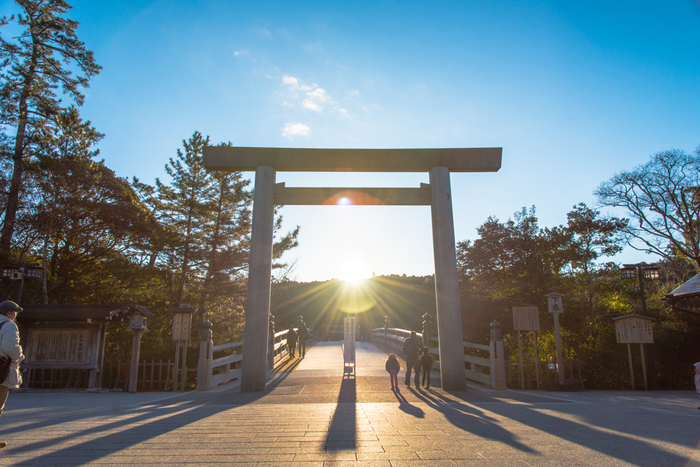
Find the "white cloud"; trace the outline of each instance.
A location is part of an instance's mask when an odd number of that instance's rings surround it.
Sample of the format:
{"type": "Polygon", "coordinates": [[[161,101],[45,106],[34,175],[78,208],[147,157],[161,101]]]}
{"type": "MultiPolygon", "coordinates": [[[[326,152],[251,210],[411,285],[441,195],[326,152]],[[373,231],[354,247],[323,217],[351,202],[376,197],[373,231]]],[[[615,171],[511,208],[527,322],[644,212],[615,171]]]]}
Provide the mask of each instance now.
{"type": "Polygon", "coordinates": [[[349,118],[349,116],[347,110],[344,108],[339,108],[338,111],[341,116],[341,117],[348,118],[349,118]]]}
{"type": "Polygon", "coordinates": [[[320,113],[324,110],[318,104],[308,99],[305,99],[302,103],[302,107],[303,107],[310,110],[320,113]]]}
{"type": "Polygon", "coordinates": [[[301,107],[318,113],[323,113],[323,109],[322,104],[327,103],[333,103],[333,101],[328,95],[324,89],[319,87],[318,84],[314,83],[310,86],[306,85],[300,85],[297,78],[287,75],[282,75],[282,83],[289,86],[289,90],[295,93],[295,98],[298,98],[298,93],[303,92],[307,95],[306,96],[301,103],[301,107]]]}
{"type": "MultiPolygon", "coordinates": [[[[311,100],[316,100],[322,102],[329,101],[330,97],[327,95],[325,90],[317,87],[317,88],[311,91],[307,92],[307,94],[311,100]]],[[[318,85],[313,84],[316,86],[318,85]]]]}
{"type": "Polygon", "coordinates": [[[298,79],[287,75],[283,75],[282,78],[282,82],[285,84],[290,85],[294,87],[298,86],[298,79]]]}
{"type": "Polygon", "coordinates": [[[300,122],[296,123],[286,123],[282,129],[282,136],[287,138],[292,139],[296,136],[304,136],[306,137],[310,136],[311,131],[308,126],[300,122]]]}

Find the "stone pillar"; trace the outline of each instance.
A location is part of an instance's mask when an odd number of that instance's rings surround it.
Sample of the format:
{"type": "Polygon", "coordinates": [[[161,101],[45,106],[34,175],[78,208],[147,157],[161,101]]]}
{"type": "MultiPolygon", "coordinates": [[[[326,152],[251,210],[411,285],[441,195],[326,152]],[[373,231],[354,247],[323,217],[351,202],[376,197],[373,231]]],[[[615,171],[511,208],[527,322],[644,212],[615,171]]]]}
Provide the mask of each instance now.
{"type": "Polygon", "coordinates": [[[457,270],[449,168],[443,167],[435,167],[429,172],[431,191],[431,209],[435,265],[435,279],[440,360],[442,389],[452,391],[467,391],[464,361],[463,341],[457,270]]]}
{"type": "Polygon", "coordinates": [[[212,368],[213,354],[213,344],[211,326],[212,328],[212,323],[208,321],[203,321],[202,326],[198,366],[197,385],[197,391],[207,391],[211,389],[212,368]]]}
{"type": "Polygon", "coordinates": [[[131,358],[130,374],[129,379],[129,386],[128,391],[131,393],[137,392],[138,372],[140,352],[140,347],[142,331],[141,329],[134,329],[133,334],[131,358]]]}
{"type": "Polygon", "coordinates": [[[500,323],[495,319],[491,324],[490,358],[491,366],[490,370],[491,372],[492,388],[498,390],[506,390],[506,385],[505,359],[502,335],[500,328],[500,323]]]}
{"type": "Polygon", "coordinates": [[[264,391],[266,380],[267,349],[270,301],[274,211],[274,191],[276,172],[273,167],[261,166],[256,169],[250,253],[247,300],[245,316],[244,341],[241,383],[241,392],[264,391]]]}

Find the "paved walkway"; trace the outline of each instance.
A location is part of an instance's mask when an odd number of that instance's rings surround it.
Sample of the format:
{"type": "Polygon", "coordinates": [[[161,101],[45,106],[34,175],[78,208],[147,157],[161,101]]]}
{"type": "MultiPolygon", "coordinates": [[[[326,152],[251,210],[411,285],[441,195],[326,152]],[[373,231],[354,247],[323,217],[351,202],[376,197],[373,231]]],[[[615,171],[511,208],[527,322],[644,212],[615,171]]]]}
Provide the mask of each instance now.
{"type": "Polygon", "coordinates": [[[138,465],[329,466],[559,466],[563,465],[600,466],[636,465],[649,466],[700,466],[700,412],[695,395],[691,391],[546,393],[537,391],[493,391],[470,387],[467,393],[449,393],[438,389],[422,390],[404,388],[393,394],[383,367],[385,354],[369,344],[359,343],[357,378],[343,378],[339,343],[322,343],[310,349],[305,359],[291,362],[295,371],[272,374],[266,392],[244,395],[234,390],[176,395],[169,393],[12,393],[0,422],[0,439],[10,444],[0,452],[0,464],[18,466],[138,465]]]}

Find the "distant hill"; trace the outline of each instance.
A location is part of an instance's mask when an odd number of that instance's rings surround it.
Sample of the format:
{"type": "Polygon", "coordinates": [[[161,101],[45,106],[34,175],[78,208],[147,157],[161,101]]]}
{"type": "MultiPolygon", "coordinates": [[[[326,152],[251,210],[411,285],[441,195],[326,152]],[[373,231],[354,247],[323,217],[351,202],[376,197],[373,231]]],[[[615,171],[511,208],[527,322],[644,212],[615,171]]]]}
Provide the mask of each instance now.
{"type": "Polygon", "coordinates": [[[298,316],[302,315],[307,324],[313,323],[315,329],[324,332],[336,330],[336,335],[342,328],[342,319],[350,314],[358,317],[360,325],[365,329],[369,329],[372,324],[376,327],[383,327],[385,315],[390,318],[390,326],[420,331],[423,314],[427,312],[432,315],[434,324],[436,313],[434,280],[432,276],[423,277],[390,275],[374,277],[355,284],[338,280],[304,283],[290,281],[273,284],[271,303],[271,312],[275,318],[275,329],[279,331],[292,324],[296,325],[298,316]]]}

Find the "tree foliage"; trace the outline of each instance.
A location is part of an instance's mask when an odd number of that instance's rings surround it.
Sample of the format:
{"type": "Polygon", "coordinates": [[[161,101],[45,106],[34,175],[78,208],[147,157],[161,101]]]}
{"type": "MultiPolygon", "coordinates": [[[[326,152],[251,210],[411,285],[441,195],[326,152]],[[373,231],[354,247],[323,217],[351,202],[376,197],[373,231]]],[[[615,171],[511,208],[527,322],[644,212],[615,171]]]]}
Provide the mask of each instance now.
{"type": "Polygon", "coordinates": [[[15,0],[23,12],[15,17],[3,17],[0,24],[16,23],[23,31],[18,37],[10,39],[0,36],[0,124],[4,133],[3,144],[3,154],[12,158],[13,171],[5,206],[2,233],[0,237],[0,250],[8,254],[11,246],[17,212],[19,208],[26,158],[34,155],[46,127],[54,124],[58,115],[65,109],[62,98],[67,98],[81,106],[85,96],[80,92],[100,70],[92,54],[76,36],[78,23],[64,16],[71,7],[63,0],[15,0]]]}
{"type": "Polygon", "coordinates": [[[595,192],[601,205],[626,209],[632,219],[626,229],[632,247],[650,252],[670,260],[681,257],[695,264],[696,269],[700,269],[700,200],[698,195],[700,188],[700,147],[691,156],[679,150],[664,151],[653,155],[650,161],[631,170],[618,173],[609,180],[601,184],[595,192]],[[643,247],[636,246],[634,239],[642,243],[643,247]]]}

